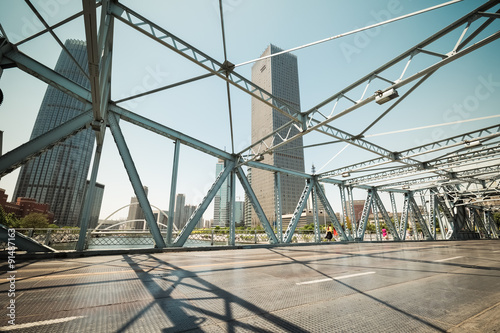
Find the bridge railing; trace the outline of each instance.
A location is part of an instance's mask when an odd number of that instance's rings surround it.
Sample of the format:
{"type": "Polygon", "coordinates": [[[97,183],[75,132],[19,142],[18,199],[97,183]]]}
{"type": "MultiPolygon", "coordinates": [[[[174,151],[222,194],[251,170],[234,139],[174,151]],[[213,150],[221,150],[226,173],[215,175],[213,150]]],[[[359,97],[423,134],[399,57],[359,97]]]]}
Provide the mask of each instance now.
{"type": "MultiPolygon", "coordinates": [[[[154,242],[149,230],[103,230],[88,233],[87,240],[88,249],[117,249],[150,248],[154,247],[154,242]]],[[[45,228],[15,228],[15,230],[43,244],[51,247],[57,250],[74,250],[79,236],[79,228],[70,229],[62,228],[55,229],[45,228]]],[[[189,247],[226,246],[229,244],[229,231],[224,229],[195,229],[190,235],[184,246],[189,247]]],[[[235,245],[269,244],[269,239],[267,235],[264,231],[256,230],[237,230],[235,233],[235,245]]],[[[291,241],[293,243],[314,243],[315,239],[313,231],[296,230],[291,241]]],[[[393,240],[392,235],[388,234],[388,239],[383,239],[375,234],[376,233],[365,233],[364,241],[393,240]]],[[[320,240],[322,242],[327,242],[322,233],[320,240]]],[[[414,236],[405,238],[407,240],[415,240],[414,236]]],[[[166,238],[166,230],[162,230],[162,235],[166,238]]],[[[177,238],[177,233],[173,232],[173,239],[177,238]]],[[[418,234],[416,240],[424,240],[418,234]]],[[[0,243],[0,251],[2,247],[0,243]]]]}

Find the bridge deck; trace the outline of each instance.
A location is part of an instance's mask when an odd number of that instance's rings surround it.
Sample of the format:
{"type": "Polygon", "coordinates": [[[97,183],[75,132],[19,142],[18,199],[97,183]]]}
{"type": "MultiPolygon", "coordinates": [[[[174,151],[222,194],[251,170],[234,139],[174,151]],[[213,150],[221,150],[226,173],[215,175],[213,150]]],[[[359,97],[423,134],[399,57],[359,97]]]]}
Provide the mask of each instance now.
{"type": "Polygon", "coordinates": [[[315,332],[498,332],[500,328],[500,240],[480,241],[471,240],[459,242],[432,242],[331,244],[304,246],[259,248],[234,250],[111,255],[70,259],[30,260],[16,264],[15,297],[10,297],[6,258],[2,265],[0,331],[31,332],[315,332]],[[15,326],[9,325],[6,313],[10,300],[15,300],[15,326]]]}

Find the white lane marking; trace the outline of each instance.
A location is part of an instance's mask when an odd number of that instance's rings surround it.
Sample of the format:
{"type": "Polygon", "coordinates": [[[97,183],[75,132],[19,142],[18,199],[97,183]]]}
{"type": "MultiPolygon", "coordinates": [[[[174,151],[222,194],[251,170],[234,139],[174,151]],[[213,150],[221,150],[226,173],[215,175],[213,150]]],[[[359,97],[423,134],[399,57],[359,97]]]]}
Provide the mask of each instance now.
{"type": "Polygon", "coordinates": [[[330,278],[315,280],[308,281],[296,283],[296,285],[301,285],[318,283],[330,281],[335,280],[339,280],[354,277],[372,274],[373,274],[377,273],[373,271],[369,272],[359,273],[346,275],[330,278]]]}
{"type": "Polygon", "coordinates": [[[39,326],[54,324],[65,322],[77,319],[83,318],[86,316],[75,316],[73,317],[69,317],[50,320],[41,321],[29,323],[12,325],[0,327],[0,331],[11,331],[21,329],[34,327],[39,326]]]}
{"type": "Polygon", "coordinates": [[[452,260],[460,258],[463,258],[463,256],[456,256],[458,257],[454,257],[437,260],[434,260],[434,262],[441,262],[445,261],[452,260]]]}
{"type": "Polygon", "coordinates": [[[372,271],[368,272],[360,273],[347,275],[336,277],[335,276],[334,280],[339,280],[352,277],[367,275],[371,274],[375,274],[377,272],[372,271]]]}

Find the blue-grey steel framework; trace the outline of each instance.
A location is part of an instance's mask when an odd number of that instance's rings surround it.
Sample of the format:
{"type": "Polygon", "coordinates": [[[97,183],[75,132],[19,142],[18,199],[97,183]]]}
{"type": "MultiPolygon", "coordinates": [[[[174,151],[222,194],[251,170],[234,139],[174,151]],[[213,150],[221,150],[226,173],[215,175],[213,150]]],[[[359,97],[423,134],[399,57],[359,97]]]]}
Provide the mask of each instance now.
{"type": "MultiPolygon", "coordinates": [[[[0,177],[12,171],[30,159],[53,147],[84,128],[92,127],[96,134],[97,149],[88,192],[82,216],[80,238],[77,249],[84,250],[89,215],[104,137],[107,129],[111,131],[157,247],[183,246],[222,183],[229,177],[231,188],[231,207],[234,208],[235,175],[239,179],[272,244],[291,241],[306,200],[312,191],[314,207],[315,240],[320,242],[316,200],[320,200],[342,240],[363,240],[371,210],[380,212],[394,240],[405,240],[408,223],[417,222],[428,239],[436,239],[436,222],[445,238],[458,239],[463,232],[475,233],[477,229],[486,237],[498,237],[489,208],[477,205],[500,192],[492,186],[498,182],[500,170],[498,165],[475,168],[473,163],[498,159],[500,152],[496,139],[500,136],[500,124],[398,152],[376,145],[364,139],[363,134],[441,67],[500,38],[500,30],[471,45],[472,39],[500,17],[499,10],[492,12],[500,0],[489,1],[435,34],[305,112],[301,113],[235,72],[235,67],[229,61],[219,62],[116,0],[82,0],[82,11],[51,27],[42,19],[44,30],[13,45],[2,30],[0,34],[0,69],[19,68],[87,104],[87,111],[45,134],[24,144],[0,157],[0,177]],[[120,21],[206,70],[207,74],[158,89],[149,93],[188,83],[211,76],[216,76],[289,117],[289,123],[241,151],[231,154],[118,106],[110,98],[114,21],[120,21]],[[174,140],[175,144],[171,197],[175,192],[180,144],[185,145],[224,160],[226,166],[176,239],[172,241],[172,218],[168,223],[167,240],[163,239],[156,224],[139,175],[120,128],[120,121],[125,121],[174,140]],[[379,158],[313,175],[278,168],[257,162],[257,157],[270,153],[288,142],[315,131],[377,154],[379,158]],[[83,17],[88,53],[90,91],[69,80],[19,51],[16,46],[48,32],[61,44],[53,30],[79,17],[83,17]],[[294,215],[283,238],[280,224],[278,237],[263,212],[242,167],[244,165],[276,173],[277,196],[281,196],[279,174],[293,174],[304,178],[306,185],[294,215]],[[376,84],[382,93],[412,83],[413,87],[361,133],[351,134],[330,125],[332,121],[375,101],[376,95],[366,95],[369,86],[376,84]],[[341,187],[343,220],[339,222],[319,182],[341,187]],[[439,54],[426,49],[430,44],[464,27],[463,31],[453,48],[447,54],[439,54]],[[392,208],[396,213],[394,194],[404,194],[404,201],[401,219],[395,216],[393,224],[379,196],[379,192],[389,192],[392,208]],[[355,222],[352,195],[352,188],[366,189],[367,195],[361,219],[355,222]],[[436,62],[408,77],[404,76],[413,59],[424,55],[436,58],[436,62]],[[429,212],[424,214],[414,198],[419,191],[428,191],[430,204],[424,200],[421,205],[429,212]],[[382,73],[399,64],[405,64],[399,77],[389,78],[382,73]],[[452,149],[439,158],[432,158],[424,162],[415,158],[446,149],[452,149]],[[299,127],[300,133],[274,140],[283,130],[292,126],[299,127]],[[345,99],[353,105],[334,114],[338,102],[345,99]],[[453,166],[467,164],[469,169],[456,172],[442,171],[453,166]],[[364,85],[363,94],[358,98],[352,96],[352,91],[364,85]],[[471,183],[481,185],[482,189],[468,190],[471,183]],[[349,177],[352,172],[368,173],[359,177],[349,177]],[[470,27],[474,21],[483,22],[474,30],[470,27]],[[347,173],[349,179],[342,180],[334,178],[347,173]],[[348,229],[346,220],[349,213],[352,229],[348,229]],[[470,149],[464,153],[459,152],[463,145],[470,149]],[[388,171],[378,172],[380,166],[387,167],[388,171]],[[347,199],[352,209],[347,212],[347,199]],[[100,23],[96,12],[100,7],[100,23]],[[263,142],[272,138],[270,145],[263,142]]],[[[234,244],[234,217],[231,213],[231,225],[230,244],[234,244]]],[[[41,16],[28,0],[26,1],[35,15],[41,16]]]]}

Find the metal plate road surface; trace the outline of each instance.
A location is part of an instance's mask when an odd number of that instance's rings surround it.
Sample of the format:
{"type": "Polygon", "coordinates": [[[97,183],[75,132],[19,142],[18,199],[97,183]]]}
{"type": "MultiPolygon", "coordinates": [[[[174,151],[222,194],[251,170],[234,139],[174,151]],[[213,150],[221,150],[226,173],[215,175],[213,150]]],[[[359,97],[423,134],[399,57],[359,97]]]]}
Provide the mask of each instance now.
{"type": "Polygon", "coordinates": [[[230,250],[111,255],[70,259],[32,260],[16,263],[15,296],[10,298],[7,262],[2,263],[0,331],[27,332],[310,332],[500,332],[500,240],[484,241],[328,244],[310,246],[276,247],[230,250]],[[9,325],[9,303],[15,301],[15,325],[9,325]]]}

